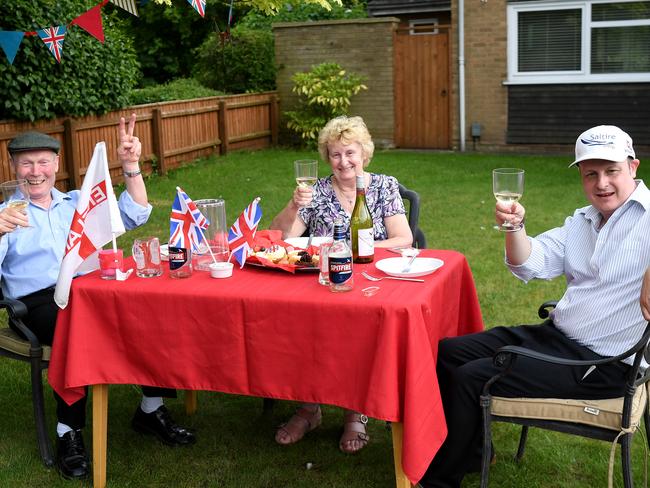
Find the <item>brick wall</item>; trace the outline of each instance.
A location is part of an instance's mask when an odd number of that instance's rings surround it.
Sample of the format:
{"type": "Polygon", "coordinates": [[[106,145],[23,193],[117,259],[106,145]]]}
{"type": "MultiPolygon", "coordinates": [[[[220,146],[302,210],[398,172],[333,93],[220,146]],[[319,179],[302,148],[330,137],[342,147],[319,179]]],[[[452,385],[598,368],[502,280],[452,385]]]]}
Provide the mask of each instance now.
{"type": "MultiPolygon", "coordinates": [[[[480,123],[482,130],[480,144],[477,149],[488,149],[505,145],[507,122],[507,88],[503,83],[507,76],[507,45],[506,0],[465,0],[465,61],[466,145],[468,149],[472,149],[471,125],[474,121],[480,123]]],[[[455,16],[458,5],[457,0],[451,0],[455,16]]],[[[457,70],[455,67],[455,80],[453,84],[457,86],[457,70]]],[[[457,47],[457,28],[454,32],[456,38],[455,43],[457,47]]],[[[457,60],[457,50],[453,59],[457,60]]]]}
{"type": "MultiPolygon", "coordinates": [[[[362,19],[297,23],[278,23],[273,25],[276,60],[278,66],[277,85],[281,112],[292,109],[296,105],[297,96],[291,91],[293,86],[291,78],[295,72],[311,70],[311,66],[326,62],[336,62],[350,72],[364,76],[367,89],[352,97],[351,115],[359,115],[363,117],[376,144],[380,146],[393,146],[394,101],[393,92],[393,32],[400,20],[390,17],[379,19],[362,19]]],[[[282,119],[281,126],[286,128],[286,120],[282,119]]]]}

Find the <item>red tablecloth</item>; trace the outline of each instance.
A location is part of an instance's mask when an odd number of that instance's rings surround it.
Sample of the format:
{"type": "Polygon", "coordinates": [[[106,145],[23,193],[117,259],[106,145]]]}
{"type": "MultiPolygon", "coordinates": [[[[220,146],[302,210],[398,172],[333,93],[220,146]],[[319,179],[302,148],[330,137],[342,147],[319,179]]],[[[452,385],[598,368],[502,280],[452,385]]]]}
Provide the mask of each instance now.
{"type": "MultiPolygon", "coordinates": [[[[372,284],[359,274],[364,269],[383,276],[372,264],[354,266],[356,287],[349,293],[333,293],[317,282],[317,273],[295,273],[249,267],[235,268],[232,279],[214,279],[204,272],[195,272],[190,279],[153,278],[143,279],[133,276],[124,282],[101,280],[97,272],[74,280],[69,306],[59,314],[48,377],[53,388],[69,403],[80,397],[86,384],[138,384],[193,390],[205,390],[331,404],[359,411],[378,419],[404,423],[402,467],[411,481],[416,482],[422,475],[447,434],[435,371],[438,339],[482,330],[483,324],[471,272],[463,255],[452,251],[425,250],[422,255],[443,259],[445,265],[419,283],[386,280],[372,284]],[[381,286],[378,294],[366,298],[360,290],[371,285],[381,286]]],[[[385,250],[378,250],[377,258],[389,257],[385,250]]]]}

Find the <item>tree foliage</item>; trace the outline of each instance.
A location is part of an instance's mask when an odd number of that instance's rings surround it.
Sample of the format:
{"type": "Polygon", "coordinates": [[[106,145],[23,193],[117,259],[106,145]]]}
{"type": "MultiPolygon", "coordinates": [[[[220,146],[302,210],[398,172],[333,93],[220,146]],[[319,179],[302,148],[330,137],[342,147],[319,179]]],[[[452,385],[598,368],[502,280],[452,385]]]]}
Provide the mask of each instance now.
{"type": "Polygon", "coordinates": [[[186,100],[190,99],[223,95],[224,93],[208,88],[200,84],[197,80],[191,79],[177,79],[165,84],[146,87],[144,88],[132,90],[129,95],[129,105],[134,105],[179,100],[186,100]]]}
{"type": "Polygon", "coordinates": [[[228,4],[220,0],[207,0],[205,12],[205,17],[201,17],[187,2],[178,0],[165,8],[151,2],[139,8],[139,18],[123,13],[124,20],[130,24],[130,34],[134,40],[143,75],[142,86],[164,83],[175,78],[190,78],[195,59],[192,52],[198,46],[211,34],[227,28],[228,4]]]}
{"type": "MultiPolygon", "coordinates": [[[[128,91],[138,82],[139,70],[131,39],[119,27],[120,21],[114,15],[103,12],[103,21],[105,40],[104,45],[76,25],[69,29],[64,39],[62,61],[58,63],[38,36],[25,36],[12,66],[6,59],[0,59],[0,118],[27,120],[50,119],[62,114],[80,116],[92,113],[103,113],[126,105],[128,91]]],[[[30,0],[3,0],[0,4],[0,29],[16,31],[34,31],[41,28],[66,24],[98,3],[94,0],[30,0]]]]}
{"type": "Polygon", "coordinates": [[[364,77],[346,72],[338,63],[324,63],[312,67],[311,71],[295,73],[292,78],[294,84],[293,91],[301,96],[298,109],[294,111],[287,111],[284,115],[288,118],[287,127],[297,133],[306,143],[315,144],[319,131],[331,118],[348,113],[352,96],[367,88],[363,83],[364,77]]]}
{"type": "Polygon", "coordinates": [[[238,25],[256,29],[270,29],[273,22],[295,22],[358,18],[367,18],[366,2],[358,0],[348,0],[341,4],[332,4],[330,9],[324,8],[318,4],[301,2],[299,0],[287,1],[272,17],[257,10],[251,10],[242,18],[238,25]]]}
{"type": "Polygon", "coordinates": [[[194,77],[207,87],[231,93],[241,93],[271,90],[275,88],[275,80],[276,72],[274,51],[273,36],[270,30],[255,30],[242,27],[237,27],[232,30],[230,39],[225,42],[217,35],[210,35],[196,51],[196,63],[193,73],[194,77]]]}

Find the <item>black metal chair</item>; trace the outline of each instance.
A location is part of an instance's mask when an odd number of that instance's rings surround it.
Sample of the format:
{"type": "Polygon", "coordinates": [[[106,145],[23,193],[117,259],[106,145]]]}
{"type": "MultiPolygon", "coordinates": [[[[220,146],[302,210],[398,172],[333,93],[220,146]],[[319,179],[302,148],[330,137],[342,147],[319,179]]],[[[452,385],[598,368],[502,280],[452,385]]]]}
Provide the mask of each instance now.
{"type": "MultiPolygon", "coordinates": [[[[619,355],[595,361],[579,361],[552,356],[517,346],[506,346],[499,349],[493,359],[495,365],[502,368],[501,372],[490,379],[484,387],[480,401],[483,414],[484,438],[481,477],[481,488],[487,488],[490,462],[492,451],[491,423],[497,421],[523,425],[516,457],[517,462],[523,457],[529,426],[606,441],[612,443],[609,470],[609,481],[611,487],[616,442],[621,445],[621,458],[624,486],[629,488],[633,486],[631,470],[631,449],[633,433],[639,428],[642,416],[645,424],[646,438],[650,440],[647,382],[650,378],[650,368],[643,370],[642,359],[650,360],[650,321],[641,338],[631,349],[619,355]],[[549,363],[579,366],[594,366],[620,361],[625,358],[633,357],[633,363],[627,378],[624,396],[616,399],[588,400],[536,398],[507,398],[490,396],[490,387],[508,372],[518,355],[549,363]]],[[[549,311],[557,302],[543,303],[538,312],[541,319],[549,318],[549,311]]]]}
{"type": "Polygon", "coordinates": [[[23,303],[16,300],[0,297],[0,309],[5,309],[9,319],[12,323],[27,339],[23,339],[15,331],[8,327],[0,327],[0,356],[30,363],[31,377],[32,399],[39,450],[43,463],[49,467],[54,465],[54,460],[46,422],[42,378],[42,371],[48,368],[51,350],[51,346],[41,345],[35,335],[24,324],[21,318],[27,313],[27,309],[23,303]]]}
{"type": "Polygon", "coordinates": [[[403,185],[399,183],[399,192],[403,200],[408,201],[408,220],[413,236],[413,247],[421,249],[426,248],[426,238],[419,226],[420,198],[418,193],[413,190],[408,189],[403,185]]]}

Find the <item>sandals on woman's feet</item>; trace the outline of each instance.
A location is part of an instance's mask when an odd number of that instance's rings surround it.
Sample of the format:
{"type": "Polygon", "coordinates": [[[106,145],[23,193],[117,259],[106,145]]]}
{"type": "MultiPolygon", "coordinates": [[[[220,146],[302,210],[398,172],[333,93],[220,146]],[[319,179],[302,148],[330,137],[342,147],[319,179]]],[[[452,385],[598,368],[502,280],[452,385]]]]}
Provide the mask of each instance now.
{"type": "Polygon", "coordinates": [[[368,421],[368,416],[355,412],[346,412],[344,419],[344,430],[339,443],[339,447],[342,452],[349,454],[353,454],[359,451],[365,447],[369,441],[369,437],[366,432],[366,425],[368,421]]]}
{"type": "Polygon", "coordinates": [[[311,410],[305,407],[299,407],[289,421],[280,425],[277,430],[275,436],[275,440],[278,444],[287,445],[297,442],[303,438],[306,433],[310,432],[319,426],[322,421],[322,416],[320,406],[315,410],[311,410]]]}

